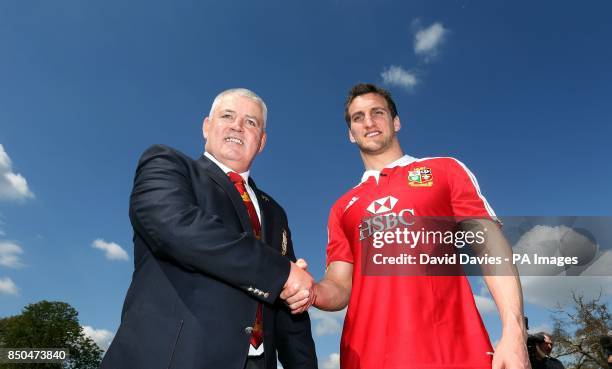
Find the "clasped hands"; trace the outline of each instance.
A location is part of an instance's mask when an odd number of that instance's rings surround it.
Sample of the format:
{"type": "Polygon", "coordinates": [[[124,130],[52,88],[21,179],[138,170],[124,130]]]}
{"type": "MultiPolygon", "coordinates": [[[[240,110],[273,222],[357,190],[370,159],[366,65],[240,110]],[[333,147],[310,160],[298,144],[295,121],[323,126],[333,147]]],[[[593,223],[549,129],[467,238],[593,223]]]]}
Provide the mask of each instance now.
{"type": "Polygon", "coordinates": [[[316,297],[316,285],[313,278],[307,270],[307,262],[303,259],[298,259],[295,263],[291,262],[291,267],[289,276],[281,292],[280,297],[291,310],[292,314],[298,314],[305,311],[314,304],[316,297]]]}

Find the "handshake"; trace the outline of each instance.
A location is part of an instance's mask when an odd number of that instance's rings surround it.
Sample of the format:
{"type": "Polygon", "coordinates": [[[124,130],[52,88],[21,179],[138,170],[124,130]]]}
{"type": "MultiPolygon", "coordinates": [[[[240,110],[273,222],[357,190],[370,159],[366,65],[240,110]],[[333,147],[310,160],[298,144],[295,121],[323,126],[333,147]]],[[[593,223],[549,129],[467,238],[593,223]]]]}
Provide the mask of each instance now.
{"type": "Polygon", "coordinates": [[[316,297],[316,285],[313,278],[307,270],[307,262],[303,259],[298,259],[295,263],[291,262],[291,267],[289,276],[281,292],[280,297],[291,310],[292,314],[298,314],[304,312],[315,303],[316,297]]]}

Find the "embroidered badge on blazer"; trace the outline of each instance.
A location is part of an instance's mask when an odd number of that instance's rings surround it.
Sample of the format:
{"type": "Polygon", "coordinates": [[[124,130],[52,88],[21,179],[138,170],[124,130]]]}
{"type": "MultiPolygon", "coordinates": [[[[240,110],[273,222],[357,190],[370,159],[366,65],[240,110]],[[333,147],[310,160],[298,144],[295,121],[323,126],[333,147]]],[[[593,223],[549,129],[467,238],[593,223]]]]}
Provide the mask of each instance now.
{"type": "Polygon", "coordinates": [[[284,229],[282,233],[281,253],[282,255],[286,255],[287,251],[287,244],[288,242],[287,231],[284,229]]]}

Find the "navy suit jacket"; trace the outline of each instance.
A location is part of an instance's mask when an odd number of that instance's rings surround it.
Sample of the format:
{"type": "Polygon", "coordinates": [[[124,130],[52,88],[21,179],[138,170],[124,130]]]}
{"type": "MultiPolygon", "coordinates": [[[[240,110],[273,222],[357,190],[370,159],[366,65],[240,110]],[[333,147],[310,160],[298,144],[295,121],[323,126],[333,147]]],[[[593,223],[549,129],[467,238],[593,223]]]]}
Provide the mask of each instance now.
{"type": "Polygon", "coordinates": [[[169,368],[192,369],[243,369],[249,348],[249,341],[258,303],[262,302],[266,369],[276,369],[276,351],[284,368],[317,368],[317,363],[308,314],[292,315],[278,298],[290,270],[289,259],[295,260],[285,211],[270,196],[257,189],[253,181],[248,182],[257,195],[261,213],[262,241],[255,239],[247,211],[237,190],[222,170],[205,156],[195,161],[170,147],[155,145],[145,151],[139,162],[130,199],[130,218],[134,231],[134,258],[135,268],[123,308],[120,327],[102,362],[102,369],[165,369],[169,368]]]}

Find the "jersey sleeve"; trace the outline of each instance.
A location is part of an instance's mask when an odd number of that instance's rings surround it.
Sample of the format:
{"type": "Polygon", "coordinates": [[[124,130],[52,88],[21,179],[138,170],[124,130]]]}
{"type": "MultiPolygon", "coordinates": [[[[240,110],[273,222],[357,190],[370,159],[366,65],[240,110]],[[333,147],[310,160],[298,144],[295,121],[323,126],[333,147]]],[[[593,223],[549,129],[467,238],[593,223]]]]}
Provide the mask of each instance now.
{"type": "Polygon", "coordinates": [[[450,191],[451,203],[454,216],[461,217],[489,217],[493,220],[498,221],[495,213],[481,192],[475,176],[463,163],[455,159],[449,160],[448,177],[450,191]]]}
{"type": "Polygon", "coordinates": [[[331,209],[328,221],[328,240],[327,251],[326,266],[335,261],[343,261],[353,263],[354,259],[349,240],[346,236],[342,226],[342,208],[335,204],[331,209]]]}

